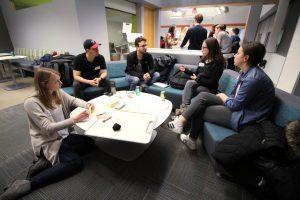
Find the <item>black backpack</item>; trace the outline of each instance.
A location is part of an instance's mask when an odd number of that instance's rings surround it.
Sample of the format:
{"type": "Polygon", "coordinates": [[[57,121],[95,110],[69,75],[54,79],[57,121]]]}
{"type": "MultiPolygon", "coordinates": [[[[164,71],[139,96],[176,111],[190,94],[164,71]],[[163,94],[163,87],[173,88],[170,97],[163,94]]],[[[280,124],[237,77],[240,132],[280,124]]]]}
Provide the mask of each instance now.
{"type": "Polygon", "coordinates": [[[72,60],[66,59],[55,59],[50,62],[51,64],[50,63],[51,68],[52,68],[58,71],[61,75],[62,88],[63,87],[68,87],[72,86],[74,78],[73,80],[72,60]]]}
{"type": "Polygon", "coordinates": [[[166,55],[165,56],[161,56],[156,58],[154,58],[154,65],[156,69],[160,74],[160,78],[159,81],[162,82],[166,82],[168,79],[169,74],[174,65],[177,61],[175,57],[174,56],[166,55]]]}
{"type": "Polygon", "coordinates": [[[188,80],[190,80],[190,75],[187,74],[179,70],[177,72],[176,71],[172,77],[170,77],[169,83],[171,87],[178,89],[184,89],[185,85],[188,80]]]}

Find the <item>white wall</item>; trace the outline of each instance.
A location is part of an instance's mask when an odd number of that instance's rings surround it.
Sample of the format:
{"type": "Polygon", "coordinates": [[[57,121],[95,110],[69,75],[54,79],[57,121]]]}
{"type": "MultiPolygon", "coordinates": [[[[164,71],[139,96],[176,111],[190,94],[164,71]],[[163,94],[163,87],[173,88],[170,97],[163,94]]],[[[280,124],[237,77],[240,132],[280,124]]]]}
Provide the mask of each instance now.
{"type": "Polygon", "coordinates": [[[76,54],[82,51],[78,24],[75,4],[74,0],[52,0],[54,2],[34,7],[18,10],[13,10],[9,1],[1,1],[1,7],[14,48],[27,48],[44,49],[67,50],[72,54],[76,54]]]}
{"type": "Polygon", "coordinates": [[[85,39],[93,39],[103,44],[99,48],[101,54],[105,57],[106,61],[110,60],[108,34],[105,8],[104,4],[104,0],[75,0],[78,18],[79,29],[80,33],[80,37],[79,43],[81,47],[81,53],[83,49],[82,45],[85,39]]]}
{"type": "Polygon", "coordinates": [[[14,48],[21,48],[44,49],[69,51],[72,54],[78,54],[84,52],[83,46],[82,45],[85,39],[91,38],[102,43],[100,50],[101,54],[103,54],[106,60],[110,60],[109,52],[107,27],[105,11],[104,0],[53,0],[53,2],[34,7],[18,10],[14,10],[12,9],[9,1],[1,1],[0,3],[7,26],[14,48]]]}
{"type": "Polygon", "coordinates": [[[275,6],[277,6],[275,4],[271,4],[269,5],[268,3],[267,5],[263,5],[260,16],[260,19],[262,17],[275,6]]]}
{"type": "Polygon", "coordinates": [[[283,66],[282,73],[281,73],[277,87],[283,90],[291,93],[292,92],[297,79],[297,77],[300,71],[300,64],[299,60],[300,52],[300,45],[299,47],[300,41],[300,18],[298,18],[298,22],[297,25],[287,56],[285,62],[283,66]]]}
{"type": "MultiPolygon", "coordinates": [[[[204,14],[203,24],[218,24],[239,23],[246,23],[247,17],[249,12],[250,6],[229,6],[229,12],[227,13],[223,13],[219,15],[211,16],[205,16],[204,14]]],[[[173,25],[171,24],[180,25],[192,25],[194,19],[193,17],[189,18],[170,18],[169,16],[171,15],[171,11],[167,10],[162,10],[161,13],[161,22],[159,22],[163,25],[173,25]]],[[[201,8],[196,9],[201,12],[201,8]]],[[[193,9],[191,8],[185,8],[188,9],[193,9]]]]}

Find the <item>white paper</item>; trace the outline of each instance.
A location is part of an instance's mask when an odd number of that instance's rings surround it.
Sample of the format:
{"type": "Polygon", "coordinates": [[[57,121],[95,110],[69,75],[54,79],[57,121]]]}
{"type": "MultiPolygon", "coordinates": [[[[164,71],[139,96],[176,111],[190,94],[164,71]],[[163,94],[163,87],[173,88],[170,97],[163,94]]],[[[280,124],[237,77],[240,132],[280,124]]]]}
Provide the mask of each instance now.
{"type": "Polygon", "coordinates": [[[164,88],[168,87],[170,85],[168,85],[164,83],[157,82],[153,83],[154,85],[164,88]]]}
{"type": "Polygon", "coordinates": [[[122,33],[131,33],[132,31],[132,24],[130,23],[123,22],[122,33]]]}

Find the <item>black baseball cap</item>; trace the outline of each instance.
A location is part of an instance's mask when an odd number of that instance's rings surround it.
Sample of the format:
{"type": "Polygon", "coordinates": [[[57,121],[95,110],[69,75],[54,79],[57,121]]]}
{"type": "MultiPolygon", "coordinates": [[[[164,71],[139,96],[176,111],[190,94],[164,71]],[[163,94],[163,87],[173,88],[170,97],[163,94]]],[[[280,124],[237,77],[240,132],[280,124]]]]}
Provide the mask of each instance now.
{"type": "Polygon", "coordinates": [[[84,41],[83,45],[84,49],[87,49],[85,50],[92,48],[94,49],[99,48],[97,47],[102,44],[99,43],[99,44],[95,41],[91,39],[88,39],[84,41]]]}

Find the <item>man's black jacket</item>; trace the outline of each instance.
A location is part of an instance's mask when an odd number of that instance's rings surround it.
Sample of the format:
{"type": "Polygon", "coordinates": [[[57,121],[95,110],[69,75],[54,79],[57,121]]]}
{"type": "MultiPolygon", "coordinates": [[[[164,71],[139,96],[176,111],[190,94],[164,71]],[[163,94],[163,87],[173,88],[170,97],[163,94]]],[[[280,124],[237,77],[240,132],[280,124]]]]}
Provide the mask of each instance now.
{"type": "MultiPolygon", "coordinates": [[[[143,74],[139,73],[137,70],[138,60],[137,55],[137,51],[135,51],[128,54],[127,59],[127,66],[124,72],[132,76],[135,76],[141,79],[143,78],[143,74]]],[[[153,66],[153,60],[152,55],[146,52],[143,56],[141,62],[142,69],[144,73],[149,73],[151,77],[155,71],[154,67],[153,66]]]]}

